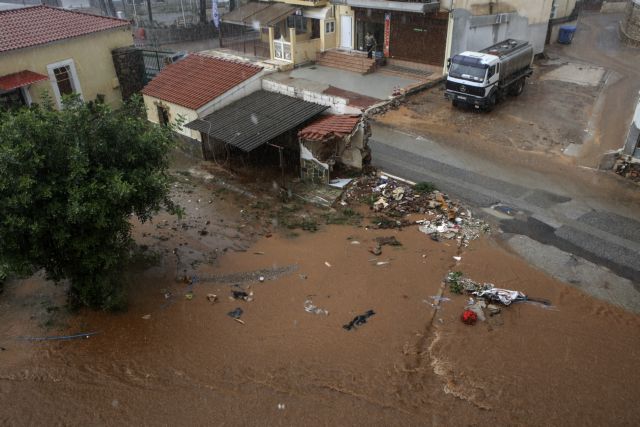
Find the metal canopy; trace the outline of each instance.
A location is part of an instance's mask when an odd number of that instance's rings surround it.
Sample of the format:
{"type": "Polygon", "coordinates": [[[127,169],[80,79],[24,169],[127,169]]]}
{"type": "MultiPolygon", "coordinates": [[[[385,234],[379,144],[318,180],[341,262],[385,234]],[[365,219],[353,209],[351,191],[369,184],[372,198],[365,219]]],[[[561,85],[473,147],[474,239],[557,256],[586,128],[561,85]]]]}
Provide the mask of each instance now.
{"type": "Polygon", "coordinates": [[[437,11],[440,6],[439,1],[423,2],[384,1],[382,0],[331,0],[332,4],[348,5],[349,6],[359,8],[384,10],[404,12],[421,13],[427,13],[437,11]]]}
{"type": "Polygon", "coordinates": [[[222,22],[226,23],[253,27],[256,28],[266,28],[277,24],[300,8],[300,7],[282,3],[260,3],[250,2],[227,14],[222,17],[222,22]]]}
{"type": "Polygon", "coordinates": [[[280,94],[261,90],[253,93],[201,119],[197,119],[185,125],[185,127],[204,133],[217,140],[231,145],[244,151],[249,152],[282,134],[300,125],[329,108],[325,106],[280,94]]]}

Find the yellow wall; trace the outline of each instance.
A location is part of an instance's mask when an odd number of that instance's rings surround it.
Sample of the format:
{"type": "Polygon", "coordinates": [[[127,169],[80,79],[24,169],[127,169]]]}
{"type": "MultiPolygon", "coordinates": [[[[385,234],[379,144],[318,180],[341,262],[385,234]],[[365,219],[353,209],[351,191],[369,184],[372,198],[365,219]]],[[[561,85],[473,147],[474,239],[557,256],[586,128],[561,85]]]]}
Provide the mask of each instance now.
{"type": "MultiPolygon", "coordinates": [[[[84,99],[86,101],[95,99],[97,94],[105,94],[105,102],[115,107],[121,104],[121,94],[112,59],[111,51],[116,48],[133,45],[133,40],[130,28],[124,27],[36,46],[3,53],[0,59],[0,75],[5,75],[27,69],[48,76],[47,65],[69,59],[73,59],[84,99]]],[[[28,89],[33,102],[41,102],[43,91],[48,91],[50,97],[55,101],[51,82],[43,81],[33,85],[28,89]]]]}
{"type": "Polygon", "coordinates": [[[296,43],[293,47],[294,51],[294,63],[299,64],[307,62],[316,60],[316,54],[320,49],[320,39],[315,39],[303,41],[296,39],[296,43]]]}
{"type": "Polygon", "coordinates": [[[441,9],[447,10],[456,9],[466,9],[474,15],[483,15],[516,12],[529,18],[529,24],[535,24],[548,22],[550,15],[552,0],[442,0],[440,3],[441,9]]]}
{"type": "MultiPolygon", "coordinates": [[[[143,95],[144,102],[146,107],[148,120],[154,123],[159,123],[157,106],[159,105],[165,108],[168,112],[170,122],[175,124],[179,117],[182,116],[184,120],[183,124],[188,123],[198,118],[197,112],[193,110],[171,103],[147,95],[143,95]]],[[[200,140],[200,133],[184,127],[176,129],[179,133],[197,140],[200,140]]]]}

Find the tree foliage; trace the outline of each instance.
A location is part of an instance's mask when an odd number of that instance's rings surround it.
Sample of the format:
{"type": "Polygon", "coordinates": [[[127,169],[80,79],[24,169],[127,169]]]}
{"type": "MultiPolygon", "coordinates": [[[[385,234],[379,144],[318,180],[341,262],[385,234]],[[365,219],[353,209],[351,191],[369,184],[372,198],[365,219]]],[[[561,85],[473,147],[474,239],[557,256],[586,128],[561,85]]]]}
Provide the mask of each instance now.
{"type": "Polygon", "coordinates": [[[25,273],[43,268],[49,278],[55,281],[70,279],[70,299],[72,303],[97,308],[113,309],[123,305],[122,271],[131,251],[132,242],[130,217],[134,215],[144,222],[163,206],[175,209],[168,198],[169,178],[168,171],[168,153],[174,141],[170,129],[153,125],[146,120],[142,100],[137,96],[117,112],[102,103],[84,103],[76,98],[67,99],[61,112],[48,105],[0,113],[0,264],[8,265],[11,271],[25,273]]]}

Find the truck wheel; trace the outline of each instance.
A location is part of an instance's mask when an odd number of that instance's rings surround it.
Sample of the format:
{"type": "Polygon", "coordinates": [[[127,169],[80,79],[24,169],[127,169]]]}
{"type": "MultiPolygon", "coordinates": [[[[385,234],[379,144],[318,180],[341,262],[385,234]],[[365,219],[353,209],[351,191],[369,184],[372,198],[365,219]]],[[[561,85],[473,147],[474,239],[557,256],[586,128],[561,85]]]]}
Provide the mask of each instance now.
{"type": "Polygon", "coordinates": [[[526,79],[522,78],[515,82],[510,91],[512,96],[518,96],[523,92],[525,84],[525,80],[526,79]]]}
{"type": "Polygon", "coordinates": [[[494,93],[490,95],[486,108],[487,113],[488,112],[491,112],[494,108],[497,102],[497,99],[495,91],[494,93]]]}
{"type": "Polygon", "coordinates": [[[459,103],[458,101],[454,99],[453,101],[452,99],[452,106],[455,108],[459,107],[459,103]]]}

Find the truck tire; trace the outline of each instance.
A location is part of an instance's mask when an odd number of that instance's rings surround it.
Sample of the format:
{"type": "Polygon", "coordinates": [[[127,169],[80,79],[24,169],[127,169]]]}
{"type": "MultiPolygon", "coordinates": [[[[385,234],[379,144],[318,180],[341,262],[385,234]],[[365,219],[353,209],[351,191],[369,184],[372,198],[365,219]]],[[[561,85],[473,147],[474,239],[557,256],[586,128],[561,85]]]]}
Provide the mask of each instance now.
{"type": "Polygon", "coordinates": [[[525,84],[525,79],[521,78],[513,84],[509,93],[513,96],[518,96],[523,92],[525,84]]]}
{"type": "Polygon", "coordinates": [[[458,108],[459,107],[459,103],[458,101],[454,99],[453,101],[452,99],[452,105],[454,108],[458,108]]]}
{"type": "Polygon", "coordinates": [[[488,102],[485,109],[488,112],[494,111],[493,110],[497,102],[497,96],[495,92],[491,94],[488,100],[488,102]]]}

